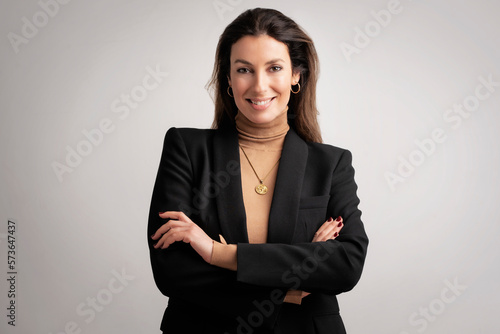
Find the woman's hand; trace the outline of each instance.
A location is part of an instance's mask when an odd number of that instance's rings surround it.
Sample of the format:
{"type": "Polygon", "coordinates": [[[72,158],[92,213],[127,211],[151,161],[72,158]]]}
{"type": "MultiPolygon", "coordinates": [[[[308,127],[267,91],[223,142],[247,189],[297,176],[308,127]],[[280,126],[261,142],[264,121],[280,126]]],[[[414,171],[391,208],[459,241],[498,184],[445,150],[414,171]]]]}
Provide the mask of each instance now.
{"type": "Polygon", "coordinates": [[[314,236],[312,242],[326,241],[330,239],[334,239],[338,237],[339,233],[343,226],[343,220],[340,216],[334,220],[330,217],[317,231],[314,236]]]}
{"type": "MultiPolygon", "coordinates": [[[[318,230],[315,234],[312,242],[317,242],[324,241],[338,237],[339,233],[343,226],[343,220],[340,216],[335,220],[330,217],[318,230]]],[[[302,290],[301,299],[311,294],[310,293],[302,290]]]]}
{"type": "Polygon", "coordinates": [[[170,220],[159,228],[151,237],[154,240],[159,240],[153,247],[157,249],[166,249],[173,243],[177,241],[182,241],[190,244],[193,249],[208,263],[210,263],[212,254],[213,244],[213,240],[196,224],[182,212],[174,211],[166,211],[168,212],[158,213],[161,218],[170,220]]]}

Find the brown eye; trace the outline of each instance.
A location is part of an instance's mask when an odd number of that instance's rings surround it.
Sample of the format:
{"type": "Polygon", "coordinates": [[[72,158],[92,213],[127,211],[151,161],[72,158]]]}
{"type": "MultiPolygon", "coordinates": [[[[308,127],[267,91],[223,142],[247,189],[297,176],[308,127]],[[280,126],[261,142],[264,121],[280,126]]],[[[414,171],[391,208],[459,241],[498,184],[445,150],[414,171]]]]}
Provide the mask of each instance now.
{"type": "Polygon", "coordinates": [[[272,72],[277,72],[282,70],[282,67],[280,66],[272,66],[271,69],[272,72]]]}
{"type": "Polygon", "coordinates": [[[250,70],[247,68],[239,68],[238,70],[237,68],[237,73],[250,73],[250,70]]]}

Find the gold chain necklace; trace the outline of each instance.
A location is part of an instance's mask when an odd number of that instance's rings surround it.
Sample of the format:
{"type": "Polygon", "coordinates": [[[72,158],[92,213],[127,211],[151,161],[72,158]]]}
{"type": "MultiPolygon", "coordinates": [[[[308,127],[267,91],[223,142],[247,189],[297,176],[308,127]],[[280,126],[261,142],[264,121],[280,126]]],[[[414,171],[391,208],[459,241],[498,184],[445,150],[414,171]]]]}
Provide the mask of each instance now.
{"type": "Polygon", "coordinates": [[[250,161],[246,153],[241,145],[240,146],[240,147],[243,153],[250,165],[254,173],[260,182],[260,184],[255,187],[255,189],[256,193],[260,195],[264,195],[268,192],[268,188],[267,186],[263,184],[264,180],[268,177],[271,172],[276,166],[279,163],[281,156],[266,175],[265,177],[261,179],[258,175],[254,167],[250,161]]]}

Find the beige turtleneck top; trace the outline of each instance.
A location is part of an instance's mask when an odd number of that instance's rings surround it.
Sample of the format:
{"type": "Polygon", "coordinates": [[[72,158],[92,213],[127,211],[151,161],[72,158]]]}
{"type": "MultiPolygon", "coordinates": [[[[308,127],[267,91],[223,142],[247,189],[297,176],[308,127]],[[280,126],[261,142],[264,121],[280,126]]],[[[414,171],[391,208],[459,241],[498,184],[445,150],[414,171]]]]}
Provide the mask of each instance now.
{"type": "MultiPolygon", "coordinates": [[[[240,112],[236,115],[235,120],[240,148],[240,158],[242,190],[246,216],[246,224],[249,243],[267,243],[268,222],[280,158],[285,136],[289,129],[287,118],[287,108],[271,122],[263,124],[253,123],[240,112]],[[260,195],[255,191],[255,187],[260,184],[259,178],[264,180],[263,184],[267,186],[268,190],[266,194],[260,195]],[[259,177],[258,179],[251,165],[252,165],[259,177]],[[247,154],[247,159],[242,150],[247,154]]],[[[227,244],[221,235],[221,243],[214,240],[214,245],[212,253],[211,264],[234,271],[237,271],[237,245],[227,244]]],[[[300,303],[301,291],[289,291],[284,302],[300,303]]]]}

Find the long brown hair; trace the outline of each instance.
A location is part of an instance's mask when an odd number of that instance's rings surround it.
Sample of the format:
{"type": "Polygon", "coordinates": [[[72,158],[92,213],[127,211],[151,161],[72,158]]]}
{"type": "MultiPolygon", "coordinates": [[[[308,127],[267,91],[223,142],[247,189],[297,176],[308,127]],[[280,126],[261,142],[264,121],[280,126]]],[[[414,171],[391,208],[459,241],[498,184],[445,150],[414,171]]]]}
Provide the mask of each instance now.
{"type": "Polygon", "coordinates": [[[216,129],[233,124],[237,109],[234,99],[226,93],[229,86],[228,79],[230,71],[230,55],[232,45],[241,38],[248,35],[254,36],[267,35],[287,45],[294,73],[300,72],[300,93],[290,95],[288,114],[289,123],[304,140],[312,142],[322,142],[320,129],[317,121],[316,94],[316,85],[319,72],[319,63],[315,48],[311,39],[294,21],[277,10],[260,8],[254,8],[246,11],[239,15],[233,22],[228,25],[220,37],[217,47],[214,67],[211,79],[208,85],[212,93],[215,105],[215,113],[212,128],[216,129]]]}

